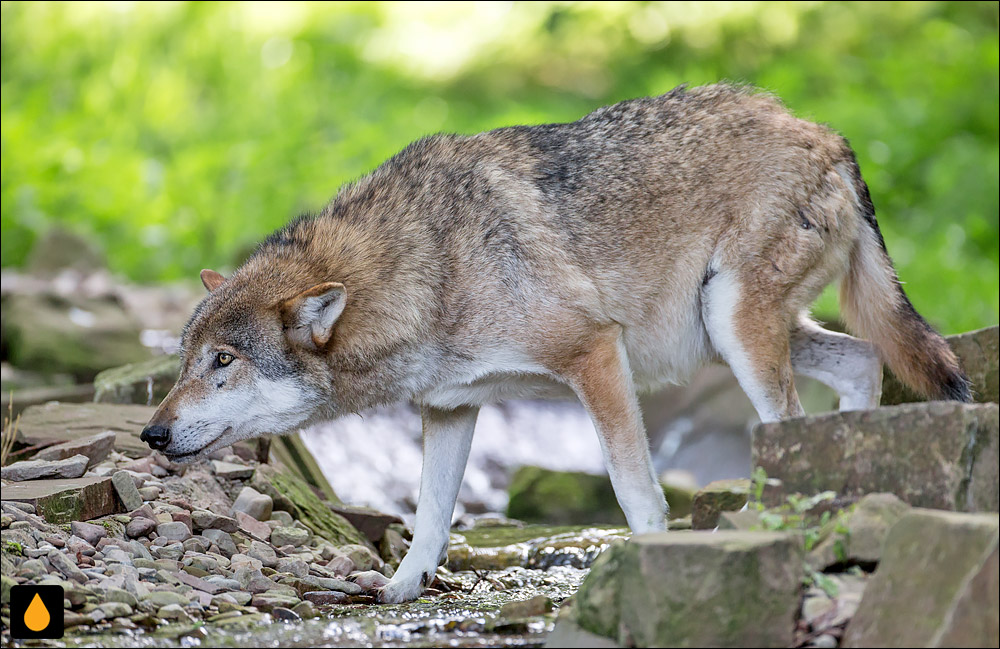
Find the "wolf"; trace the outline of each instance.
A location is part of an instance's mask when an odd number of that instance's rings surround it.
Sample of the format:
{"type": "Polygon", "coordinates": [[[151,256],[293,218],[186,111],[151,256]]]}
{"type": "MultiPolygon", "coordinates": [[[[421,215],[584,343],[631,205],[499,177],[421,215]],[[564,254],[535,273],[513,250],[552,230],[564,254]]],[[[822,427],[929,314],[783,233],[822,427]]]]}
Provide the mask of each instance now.
{"type": "Polygon", "coordinates": [[[764,422],[804,415],[792,378],[796,373],[817,379],[837,391],[842,411],[879,406],[883,361],[904,382],[929,398],[970,401],[970,384],[944,339],[915,311],[899,283],[878,226],[872,201],[849,143],[829,128],[794,117],[776,98],[755,88],[723,83],[605,106],[572,123],[502,128],[470,136],[440,134],[414,142],[361,180],[344,187],[318,215],[298,218],[268,237],[230,277],[205,269],[200,276],[208,292],[183,331],[181,374],[140,437],[173,460],[184,461],[254,436],[285,431],[406,398],[421,409],[424,456],[412,546],[379,599],[395,603],[417,598],[446,554],[450,524],[480,405],[518,397],[577,397],[594,421],[614,490],[633,534],[666,529],[667,506],[652,466],[636,394],[669,383],[682,383],[707,362],[727,363],[764,422]],[[855,337],[826,330],[810,318],[807,309],[825,286],[840,278],[842,315],[855,337]]]}

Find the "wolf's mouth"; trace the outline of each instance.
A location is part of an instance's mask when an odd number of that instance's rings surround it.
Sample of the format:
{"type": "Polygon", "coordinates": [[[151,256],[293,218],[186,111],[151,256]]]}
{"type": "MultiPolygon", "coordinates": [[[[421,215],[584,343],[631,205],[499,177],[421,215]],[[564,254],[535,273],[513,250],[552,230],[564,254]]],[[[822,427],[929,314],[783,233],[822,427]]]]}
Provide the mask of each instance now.
{"type": "Polygon", "coordinates": [[[233,429],[231,426],[226,428],[223,432],[203,447],[194,451],[176,454],[169,453],[165,452],[163,453],[169,461],[181,464],[192,462],[200,456],[211,452],[226,445],[225,443],[220,443],[233,429]]]}

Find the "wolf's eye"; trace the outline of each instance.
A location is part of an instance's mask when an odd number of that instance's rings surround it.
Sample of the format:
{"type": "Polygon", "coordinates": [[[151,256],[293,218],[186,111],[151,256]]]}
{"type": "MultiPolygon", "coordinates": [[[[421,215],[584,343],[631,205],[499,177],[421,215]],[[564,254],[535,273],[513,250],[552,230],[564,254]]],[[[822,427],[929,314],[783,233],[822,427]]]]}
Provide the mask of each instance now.
{"type": "Polygon", "coordinates": [[[221,352],[217,354],[216,360],[217,366],[225,366],[231,363],[234,359],[233,355],[225,352],[221,352]]]}

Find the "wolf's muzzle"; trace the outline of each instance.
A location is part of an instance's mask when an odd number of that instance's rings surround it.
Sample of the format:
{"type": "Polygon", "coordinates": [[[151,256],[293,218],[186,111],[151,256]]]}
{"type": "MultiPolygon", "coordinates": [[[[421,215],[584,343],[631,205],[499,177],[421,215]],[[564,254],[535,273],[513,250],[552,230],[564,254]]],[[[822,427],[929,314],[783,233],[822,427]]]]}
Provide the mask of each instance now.
{"type": "Polygon", "coordinates": [[[169,444],[171,435],[169,428],[161,425],[153,425],[145,428],[140,435],[140,440],[146,442],[153,450],[162,450],[169,444]]]}

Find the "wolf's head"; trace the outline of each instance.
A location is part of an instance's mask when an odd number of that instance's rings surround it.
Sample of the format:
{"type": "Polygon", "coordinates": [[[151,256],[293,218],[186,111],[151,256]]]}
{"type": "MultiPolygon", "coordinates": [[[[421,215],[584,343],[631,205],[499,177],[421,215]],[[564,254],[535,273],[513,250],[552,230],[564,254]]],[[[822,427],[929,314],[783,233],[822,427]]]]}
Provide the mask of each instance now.
{"type": "Polygon", "coordinates": [[[228,281],[220,274],[206,269],[200,275],[209,295],[199,304],[185,329],[182,340],[182,368],[178,380],[141,434],[141,439],[173,460],[182,461],[264,433],[283,433],[304,424],[325,405],[326,347],[346,303],[346,288],[337,282],[323,282],[291,296],[278,295],[247,277],[235,276],[228,281]]]}

